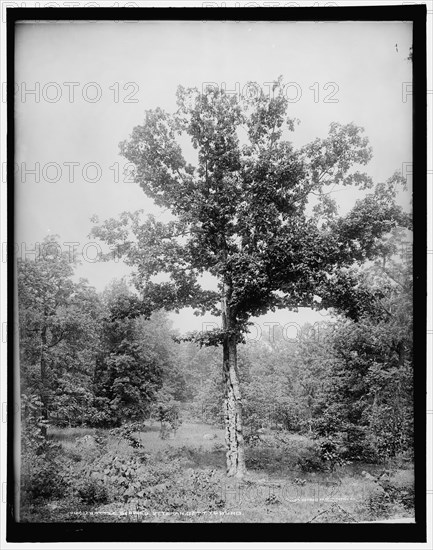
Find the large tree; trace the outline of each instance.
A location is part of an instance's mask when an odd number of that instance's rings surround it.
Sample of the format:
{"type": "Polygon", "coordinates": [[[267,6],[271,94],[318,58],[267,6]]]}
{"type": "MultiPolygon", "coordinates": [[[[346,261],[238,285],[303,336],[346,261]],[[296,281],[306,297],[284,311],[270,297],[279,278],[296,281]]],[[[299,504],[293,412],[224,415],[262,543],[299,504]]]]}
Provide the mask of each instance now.
{"type": "Polygon", "coordinates": [[[49,413],[56,411],[58,417],[63,416],[67,418],[74,414],[74,407],[78,406],[77,399],[82,401],[89,398],[89,386],[90,372],[96,356],[99,342],[99,324],[101,320],[102,308],[95,290],[83,278],[78,282],[72,281],[75,260],[68,252],[63,251],[57,236],[47,236],[38,248],[35,258],[17,259],[20,342],[21,392],[25,394],[38,394],[42,405],[42,435],[46,438],[49,413]]]}
{"type": "Polygon", "coordinates": [[[222,345],[225,388],[224,413],[226,424],[227,461],[228,475],[242,477],[245,473],[242,421],[242,402],[237,369],[237,343],[243,339],[250,318],[278,308],[317,307],[322,297],[322,307],[337,306],[356,318],[376,298],[360,285],[349,269],[355,261],[362,262],[375,256],[381,236],[397,223],[404,223],[404,216],[387,194],[398,178],[373,190],[344,217],[338,217],[335,201],[329,196],[334,186],[357,186],[362,189],[373,188],[372,179],[354,169],[371,159],[372,153],[362,129],[353,124],[331,124],[328,136],[297,149],[287,138],[297,122],[287,116],[288,102],[281,77],[269,95],[258,92],[258,85],[250,83],[250,97],[239,97],[211,87],[201,92],[194,88],[178,88],[177,99],[178,110],[172,115],[159,108],[146,111],[144,120],[120,146],[121,152],[134,166],[133,177],[147,195],[160,207],[169,211],[173,217],[166,224],[150,215],[143,223],[139,213],[125,213],[117,220],[112,219],[101,223],[95,218],[94,235],[117,249],[135,269],[135,282],[141,298],[130,304],[130,312],[148,313],[160,307],[175,310],[192,305],[200,314],[208,311],[222,317],[221,328],[195,337],[206,345],[222,345]],[[186,161],[180,143],[185,144],[188,138],[196,152],[195,166],[186,161]],[[218,281],[218,291],[205,290],[201,285],[201,275],[212,274],[218,281]],[[155,282],[155,275],[168,274],[169,282],[155,282]]]}

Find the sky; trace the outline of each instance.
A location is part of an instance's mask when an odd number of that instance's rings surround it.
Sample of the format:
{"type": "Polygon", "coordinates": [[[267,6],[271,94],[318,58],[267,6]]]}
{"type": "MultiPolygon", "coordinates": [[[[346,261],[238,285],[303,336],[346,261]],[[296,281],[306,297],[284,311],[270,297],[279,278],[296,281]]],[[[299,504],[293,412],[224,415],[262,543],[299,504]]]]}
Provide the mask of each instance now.
{"type": "MultiPolygon", "coordinates": [[[[142,210],[165,218],[163,214],[128,177],[126,160],[120,156],[118,146],[143,119],[145,110],[160,107],[168,111],[176,110],[175,93],[178,85],[202,87],[208,83],[240,94],[248,81],[256,81],[267,94],[268,84],[282,75],[290,98],[289,115],[302,121],[291,138],[297,147],[326,135],[331,122],[354,123],[364,128],[373,148],[373,159],[365,169],[376,182],[384,181],[398,170],[410,179],[412,152],[412,106],[411,97],[412,65],[407,59],[412,40],[412,23],[396,22],[89,22],[27,23],[19,25],[16,40],[16,240],[22,257],[48,234],[59,234],[61,243],[77,243],[74,248],[83,259],[76,273],[101,291],[111,279],[129,273],[122,262],[103,263],[97,258],[98,248],[88,236],[92,225],[90,219],[95,213],[102,220],[126,211],[142,210]]],[[[261,331],[269,330],[269,321],[293,326],[323,320],[326,314],[303,309],[297,313],[284,311],[258,318],[251,339],[261,331]]],[[[219,322],[209,316],[197,319],[189,309],[171,315],[175,327],[181,331],[200,330],[203,322],[219,322]]],[[[343,215],[362,194],[345,187],[334,194],[343,215]]],[[[401,197],[401,203],[409,207],[409,192],[401,197]]]]}

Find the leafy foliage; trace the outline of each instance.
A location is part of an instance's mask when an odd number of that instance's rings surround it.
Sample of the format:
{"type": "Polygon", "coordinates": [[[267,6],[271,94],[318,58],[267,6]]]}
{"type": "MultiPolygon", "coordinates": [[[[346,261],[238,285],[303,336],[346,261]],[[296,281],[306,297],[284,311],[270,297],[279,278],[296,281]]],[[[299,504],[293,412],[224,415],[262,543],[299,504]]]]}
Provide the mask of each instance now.
{"type": "Polygon", "coordinates": [[[76,488],[79,497],[82,502],[89,505],[100,504],[106,503],[108,500],[108,492],[106,488],[102,483],[92,479],[82,481],[76,488]]]}
{"type": "Polygon", "coordinates": [[[364,471],[364,474],[374,482],[374,487],[368,493],[365,499],[359,506],[359,511],[367,520],[388,518],[395,514],[406,515],[414,512],[414,485],[412,476],[394,474],[389,471],[385,471],[374,477],[364,471]]]}
{"type": "MultiPolygon", "coordinates": [[[[83,410],[91,404],[92,395],[88,388],[88,381],[92,375],[89,365],[93,367],[99,344],[99,325],[102,314],[102,308],[95,290],[82,279],[78,283],[72,282],[73,264],[68,253],[62,253],[56,236],[51,236],[46,238],[36,259],[18,260],[18,289],[20,340],[21,391],[29,395],[39,394],[39,413],[45,424],[54,411],[58,424],[76,422],[83,410]]],[[[46,425],[40,429],[46,436],[46,425]]]]}
{"type": "MultiPolygon", "coordinates": [[[[407,218],[391,198],[392,184],[401,183],[395,175],[386,185],[379,185],[344,217],[337,217],[325,189],[332,185],[356,185],[364,190],[374,186],[368,175],[353,170],[355,165],[365,165],[373,154],[362,129],[352,124],[331,124],[328,136],[314,141],[298,150],[285,137],[294,127],[294,121],[286,115],[288,103],[282,92],[282,80],[278,79],[274,97],[237,98],[211,88],[201,93],[195,89],[178,88],[178,112],[169,114],[160,109],[146,111],[144,123],[134,128],[130,138],[120,144],[121,153],[134,165],[134,179],[157,205],[169,209],[175,218],[166,224],[151,216],[141,222],[140,213],[123,213],[118,220],[112,219],[94,226],[91,234],[117,249],[127,263],[135,267],[135,283],[142,296],[142,311],[161,308],[174,309],[191,306],[201,313],[208,311],[219,315],[220,292],[207,291],[200,287],[199,278],[205,271],[231,284],[230,304],[236,316],[235,330],[239,335],[246,329],[248,318],[278,307],[294,309],[300,306],[315,306],[314,295],[323,293],[325,307],[334,305],[357,319],[368,304],[369,293],[349,276],[346,271],[354,262],[375,258],[379,238],[397,224],[407,224],[407,218]],[[187,163],[176,140],[178,136],[188,137],[197,152],[197,166],[187,163]],[[156,283],[153,278],[161,272],[169,274],[170,282],[156,283]],[[313,215],[309,215],[307,206],[313,197],[318,205],[313,215]]],[[[207,345],[219,345],[222,336],[206,333],[207,345]]]]}

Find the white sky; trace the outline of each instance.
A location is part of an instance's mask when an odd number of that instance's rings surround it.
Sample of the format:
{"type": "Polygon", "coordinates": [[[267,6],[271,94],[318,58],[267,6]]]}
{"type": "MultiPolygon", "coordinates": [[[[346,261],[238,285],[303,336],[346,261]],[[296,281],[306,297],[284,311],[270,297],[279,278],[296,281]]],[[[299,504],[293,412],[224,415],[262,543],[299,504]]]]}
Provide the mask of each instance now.
{"type": "MultiPolygon", "coordinates": [[[[116,216],[122,211],[143,208],[146,212],[159,213],[137,185],[123,181],[122,169],[126,162],[118,153],[118,143],[127,137],[134,126],[142,122],[144,110],[158,106],[170,111],[175,109],[175,93],[178,85],[201,87],[203,82],[226,83],[228,90],[242,89],[248,81],[257,81],[266,90],[265,84],[283,75],[284,81],[297,83],[290,90],[291,98],[302,92],[290,107],[289,114],[302,120],[292,137],[297,146],[326,135],[330,122],[355,123],[364,127],[375,155],[366,170],[376,182],[385,180],[396,170],[405,170],[412,159],[412,103],[409,93],[413,66],[406,60],[412,41],[412,24],[399,22],[289,23],[228,22],[68,23],[22,24],[17,32],[16,55],[16,161],[31,170],[39,162],[39,183],[32,174],[17,170],[16,197],[17,241],[29,250],[49,233],[59,233],[62,242],[78,242],[78,252],[89,242],[90,218],[95,213],[101,219],[116,216]],[[90,164],[83,176],[83,169],[87,163],[97,163],[101,178],[95,182],[96,169],[90,164]],[[71,182],[69,167],[63,163],[77,163],[71,182]],[[334,91],[334,103],[324,102],[325,97],[334,91]],[[97,102],[85,101],[94,99],[97,90],[102,95],[97,102]],[[314,82],[320,95],[315,103],[314,82]],[[116,167],[120,169],[120,181],[116,181],[116,167]],[[124,102],[128,96],[137,102],[124,102]],[[36,96],[28,91],[36,88],[36,96]]],[[[88,261],[84,261],[77,272],[100,290],[113,278],[128,273],[122,264],[93,262],[95,247],[87,247],[88,261]]],[[[305,323],[324,319],[318,313],[302,310],[299,314],[284,312],[259,318],[262,330],[264,321],[305,323]]],[[[199,329],[208,318],[195,318],[189,310],[173,316],[174,325],[181,330],[199,329]]],[[[359,193],[346,189],[335,194],[343,213],[352,206],[359,193]]],[[[401,200],[408,205],[409,194],[401,200]]]]}

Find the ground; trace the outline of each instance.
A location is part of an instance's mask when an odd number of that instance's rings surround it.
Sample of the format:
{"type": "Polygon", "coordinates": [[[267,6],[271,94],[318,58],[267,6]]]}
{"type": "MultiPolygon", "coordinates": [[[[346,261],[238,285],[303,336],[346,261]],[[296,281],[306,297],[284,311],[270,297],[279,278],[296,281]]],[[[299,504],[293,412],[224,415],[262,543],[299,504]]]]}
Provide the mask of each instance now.
{"type": "Polygon", "coordinates": [[[172,438],[161,439],[158,424],[147,424],[129,440],[121,432],[78,428],[50,429],[50,439],[58,444],[53,461],[45,475],[51,475],[56,469],[59,473],[49,485],[62,488],[56,494],[40,496],[32,484],[41,477],[40,472],[23,469],[24,484],[22,514],[23,521],[81,521],[102,522],[107,521],[180,522],[362,522],[403,518],[410,521],[413,516],[413,471],[410,464],[395,466],[387,472],[385,481],[379,477],[384,465],[350,464],[330,467],[312,462],[312,442],[307,437],[285,433],[283,443],[276,446],[273,433],[246,449],[248,476],[242,483],[225,476],[224,430],[203,423],[184,423],[172,438]]]}

